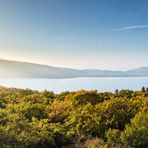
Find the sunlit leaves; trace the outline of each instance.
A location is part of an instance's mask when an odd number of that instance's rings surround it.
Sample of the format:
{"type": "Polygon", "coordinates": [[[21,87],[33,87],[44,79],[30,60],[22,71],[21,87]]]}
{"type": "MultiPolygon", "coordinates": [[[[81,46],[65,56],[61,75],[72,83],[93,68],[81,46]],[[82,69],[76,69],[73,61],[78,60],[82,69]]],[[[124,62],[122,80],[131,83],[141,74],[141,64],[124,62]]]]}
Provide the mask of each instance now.
{"type": "Polygon", "coordinates": [[[147,92],[137,91],[122,90],[115,93],[92,91],[87,91],[83,90],[74,92],[64,92],[60,94],[55,94],[52,92],[46,90],[42,92],[35,91],[27,89],[26,90],[20,89],[0,87],[0,147],[8,148],[17,147],[23,148],[30,147],[80,147],[84,148],[111,147],[147,147],[148,139],[147,140],[148,134],[148,105],[147,92]]]}

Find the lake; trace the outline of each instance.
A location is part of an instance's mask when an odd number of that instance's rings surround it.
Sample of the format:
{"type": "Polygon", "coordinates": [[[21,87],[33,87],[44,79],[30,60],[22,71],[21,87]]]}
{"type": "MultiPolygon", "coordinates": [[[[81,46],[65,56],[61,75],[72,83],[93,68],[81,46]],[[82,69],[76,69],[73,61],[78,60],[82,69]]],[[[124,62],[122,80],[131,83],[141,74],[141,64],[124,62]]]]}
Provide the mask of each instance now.
{"type": "Polygon", "coordinates": [[[117,89],[125,89],[140,90],[143,86],[148,87],[148,77],[96,77],[91,77],[87,78],[81,78],[63,79],[0,79],[0,85],[8,87],[22,88],[26,88],[33,89],[41,91],[46,89],[49,90],[56,92],[54,93],[59,93],[63,91],[74,91],[82,89],[89,90],[96,90],[104,92],[105,91],[109,91],[114,92],[116,88],[117,89]]]}

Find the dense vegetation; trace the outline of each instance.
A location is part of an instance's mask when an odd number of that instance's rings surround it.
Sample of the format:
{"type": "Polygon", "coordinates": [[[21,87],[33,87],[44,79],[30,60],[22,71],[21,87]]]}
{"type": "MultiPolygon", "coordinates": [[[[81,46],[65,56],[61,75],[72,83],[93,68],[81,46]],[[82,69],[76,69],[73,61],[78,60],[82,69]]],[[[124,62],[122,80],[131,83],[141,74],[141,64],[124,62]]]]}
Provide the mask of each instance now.
{"type": "Polygon", "coordinates": [[[64,92],[59,94],[55,94],[46,90],[42,92],[35,91],[27,89],[26,90],[20,89],[0,87],[0,147],[13,148],[17,147],[21,148],[30,147],[50,147],[82,148],[91,148],[124,147],[147,148],[148,146],[148,90],[142,89],[142,91],[118,90],[114,93],[106,92],[105,93],[94,91],[87,91],[83,90],[75,92],[64,92]]]}

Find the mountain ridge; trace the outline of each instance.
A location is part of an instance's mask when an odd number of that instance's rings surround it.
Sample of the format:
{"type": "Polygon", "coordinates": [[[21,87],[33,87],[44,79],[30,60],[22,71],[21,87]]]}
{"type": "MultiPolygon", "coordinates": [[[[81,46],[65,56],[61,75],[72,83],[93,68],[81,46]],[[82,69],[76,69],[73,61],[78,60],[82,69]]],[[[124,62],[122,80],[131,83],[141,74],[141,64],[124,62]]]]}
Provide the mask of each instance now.
{"type": "Polygon", "coordinates": [[[8,60],[0,59],[0,78],[58,78],[69,78],[88,77],[137,77],[135,76],[141,77],[143,76],[148,77],[148,67],[142,67],[125,71],[118,71],[108,70],[90,69],[83,69],[81,70],[72,68],[56,67],[48,65],[40,64],[25,62],[14,61],[8,60]]]}

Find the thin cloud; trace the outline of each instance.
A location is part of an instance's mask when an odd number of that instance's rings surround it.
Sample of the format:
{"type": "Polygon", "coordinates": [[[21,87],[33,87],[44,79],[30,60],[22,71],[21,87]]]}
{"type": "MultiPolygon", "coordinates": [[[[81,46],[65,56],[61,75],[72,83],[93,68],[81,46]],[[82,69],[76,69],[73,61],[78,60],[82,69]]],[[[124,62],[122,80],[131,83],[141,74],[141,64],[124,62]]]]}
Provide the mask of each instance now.
{"type": "Polygon", "coordinates": [[[124,31],[131,30],[141,29],[148,28],[148,24],[144,25],[135,25],[123,27],[115,29],[109,30],[112,32],[124,31]]]}
{"type": "Polygon", "coordinates": [[[66,38],[64,37],[60,37],[56,38],[56,40],[64,40],[66,38]]]}

